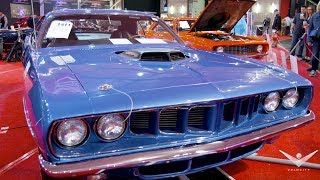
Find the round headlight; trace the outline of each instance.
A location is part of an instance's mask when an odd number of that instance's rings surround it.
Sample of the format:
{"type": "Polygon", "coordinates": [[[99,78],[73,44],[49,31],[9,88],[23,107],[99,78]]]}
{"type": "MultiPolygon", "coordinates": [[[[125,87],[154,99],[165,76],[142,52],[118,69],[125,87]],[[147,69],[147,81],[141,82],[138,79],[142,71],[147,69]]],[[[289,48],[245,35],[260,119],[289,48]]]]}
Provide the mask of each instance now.
{"type": "Polygon", "coordinates": [[[84,142],[88,134],[88,128],[85,122],[81,120],[67,120],[62,122],[57,126],[56,133],[56,137],[59,143],[64,146],[71,147],[76,146],[84,142]]]}
{"type": "Polygon", "coordinates": [[[262,45],[258,45],[257,48],[257,52],[262,53],[263,49],[263,46],[262,45]]]}
{"type": "Polygon", "coordinates": [[[224,52],[224,47],[220,46],[221,47],[217,47],[216,50],[218,52],[224,52]]]}
{"type": "Polygon", "coordinates": [[[273,92],[271,93],[265,98],[264,105],[263,105],[265,110],[268,112],[272,112],[276,110],[278,107],[280,103],[280,96],[278,92],[273,92]]]}
{"type": "Polygon", "coordinates": [[[105,140],[110,141],[114,140],[120,137],[123,133],[125,129],[125,123],[123,117],[117,114],[109,114],[111,115],[106,115],[100,118],[96,123],[96,131],[99,136],[100,137],[105,140]]]}
{"type": "Polygon", "coordinates": [[[292,90],[288,90],[283,99],[283,106],[288,109],[293,108],[298,102],[299,98],[299,94],[297,90],[295,89],[290,89],[292,90]]]}

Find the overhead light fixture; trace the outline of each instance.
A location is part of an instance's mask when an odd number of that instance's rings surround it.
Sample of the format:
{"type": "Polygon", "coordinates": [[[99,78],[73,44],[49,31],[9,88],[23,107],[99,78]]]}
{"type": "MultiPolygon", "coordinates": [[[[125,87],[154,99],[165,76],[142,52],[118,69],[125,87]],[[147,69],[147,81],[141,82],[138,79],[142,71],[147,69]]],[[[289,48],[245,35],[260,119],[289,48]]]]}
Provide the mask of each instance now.
{"type": "Polygon", "coordinates": [[[172,4],[169,9],[169,13],[172,14],[176,13],[175,12],[175,8],[172,4]]]}
{"type": "Polygon", "coordinates": [[[183,4],[180,8],[180,14],[185,14],[186,13],[186,9],[184,5],[183,4]]]}
{"type": "Polygon", "coordinates": [[[253,12],[258,13],[262,12],[261,11],[261,5],[258,3],[254,6],[253,11],[253,12]]]}
{"type": "Polygon", "coordinates": [[[270,7],[270,13],[273,13],[276,8],[277,10],[277,5],[273,2],[270,7]]]}

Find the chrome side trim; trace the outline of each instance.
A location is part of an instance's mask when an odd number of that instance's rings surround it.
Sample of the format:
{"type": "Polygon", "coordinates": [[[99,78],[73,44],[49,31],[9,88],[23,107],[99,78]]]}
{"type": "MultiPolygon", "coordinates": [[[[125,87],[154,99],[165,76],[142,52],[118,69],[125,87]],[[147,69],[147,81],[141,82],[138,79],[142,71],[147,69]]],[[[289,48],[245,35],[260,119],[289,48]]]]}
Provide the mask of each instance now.
{"type": "Polygon", "coordinates": [[[86,175],[90,174],[94,174],[101,170],[108,170],[120,168],[133,167],[151,165],[160,162],[196,157],[211,154],[228,151],[237,148],[249,145],[258,142],[273,138],[274,137],[285,131],[294,129],[311,122],[315,119],[315,114],[310,110],[309,113],[302,117],[280,124],[247,134],[220,141],[212,142],[211,143],[175,148],[144,152],[119,156],[109,157],[79,162],[64,164],[59,164],[59,165],[48,162],[39,154],[40,165],[43,171],[50,176],[55,177],[65,177],[86,175]]]}

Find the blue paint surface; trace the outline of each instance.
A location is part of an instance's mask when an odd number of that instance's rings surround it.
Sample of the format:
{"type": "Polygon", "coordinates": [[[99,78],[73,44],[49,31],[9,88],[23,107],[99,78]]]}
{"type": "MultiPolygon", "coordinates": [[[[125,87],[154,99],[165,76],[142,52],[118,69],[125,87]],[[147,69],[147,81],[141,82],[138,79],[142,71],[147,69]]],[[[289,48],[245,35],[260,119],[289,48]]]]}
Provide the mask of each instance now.
{"type": "MultiPolygon", "coordinates": [[[[274,65],[252,59],[219,53],[192,49],[180,43],[143,45],[144,44],[122,45],[89,45],[47,48],[39,48],[36,53],[31,44],[27,42],[23,63],[27,67],[25,81],[26,89],[25,93],[26,107],[31,115],[29,124],[42,153],[47,160],[57,164],[68,163],[91,159],[159,149],[177,147],[195,144],[195,139],[201,139],[202,144],[238,136],[284,122],[293,120],[306,114],[313,96],[312,85],[309,81],[294,73],[274,65]],[[94,132],[94,123],[101,115],[111,113],[120,113],[126,116],[130,110],[130,101],[128,97],[114,90],[100,92],[99,87],[105,84],[111,85],[116,89],[126,93],[133,99],[133,111],[141,111],[154,110],[155,115],[150,122],[154,129],[153,133],[134,133],[129,127],[132,120],[127,121],[127,130],[121,138],[113,142],[105,142],[99,139],[94,132]],[[205,105],[210,106],[210,118],[216,119],[207,125],[202,133],[194,133],[191,128],[181,125],[180,133],[167,133],[158,129],[159,124],[157,118],[160,111],[169,107],[194,107],[205,105]],[[81,146],[67,149],[59,147],[49,133],[52,125],[61,120],[83,116],[90,128],[90,133],[86,142],[81,146]],[[185,59],[172,62],[159,62],[141,61],[119,55],[119,52],[146,47],[151,48],[166,48],[180,51],[186,55],[185,59]],[[284,94],[287,90],[298,87],[300,95],[300,100],[297,106],[290,110],[280,107],[276,112],[267,114],[263,110],[262,105],[263,99],[269,92],[278,91],[284,94]],[[248,99],[248,116],[241,116],[240,108],[235,111],[237,121],[229,121],[223,120],[223,106],[231,102],[241,104],[244,99],[248,99]],[[67,56],[72,57],[75,61],[69,63],[65,61],[60,64],[52,60],[53,57],[64,57],[67,56]],[[89,115],[93,117],[84,117],[89,115]]],[[[39,32],[44,34],[46,22],[60,16],[83,13],[105,14],[112,13],[136,14],[154,17],[146,13],[125,11],[103,10],[62,10],[48,14],[39,32]]],[[[186,116],[182,116],[183,122],[187,122],[186,116]]],[[[233,161],[229,160],[218,165],[222,165],[233,161]]]]}

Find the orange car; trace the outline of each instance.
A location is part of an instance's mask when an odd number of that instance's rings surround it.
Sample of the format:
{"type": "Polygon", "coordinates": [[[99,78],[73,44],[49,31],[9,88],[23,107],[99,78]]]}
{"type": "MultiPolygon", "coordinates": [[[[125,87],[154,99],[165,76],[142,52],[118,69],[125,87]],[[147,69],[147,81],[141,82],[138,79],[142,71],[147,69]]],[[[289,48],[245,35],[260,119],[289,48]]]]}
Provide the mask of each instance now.
{"type": "MultiPolygon", "coordinates": [[[[164,18],[164,21],[176,32],[177,32],[182,39],[187,44],[192,47],[205,50],[222,52],[250,57],[260,59],[267,54],[269,47],[268,42],[255,37],[239,36],[230,34],[231,31],[244,14],[251,8],[255,1],[249,0],[226,0],[224,1],[212,0],[198,18],[191,18],[187,17],[179,18],[164,18]]],[[[149,36],[154,31],[158,33],[162,31],[156,23],[150,26],[149,36]]],[[[163,38],[167,35],[162,34],[163,38]]]]}

